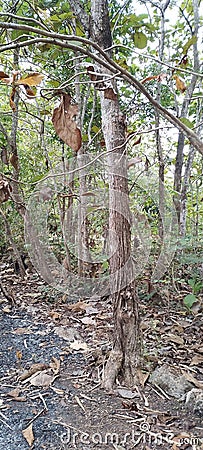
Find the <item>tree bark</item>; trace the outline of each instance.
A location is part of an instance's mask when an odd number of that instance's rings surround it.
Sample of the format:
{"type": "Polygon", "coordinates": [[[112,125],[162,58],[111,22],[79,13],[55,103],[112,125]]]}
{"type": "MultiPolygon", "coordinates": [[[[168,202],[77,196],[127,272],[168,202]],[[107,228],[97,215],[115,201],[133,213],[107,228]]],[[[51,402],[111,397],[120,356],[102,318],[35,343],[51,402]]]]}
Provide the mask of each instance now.
{"type": "MultiPolygon", "coordinates": [[[[111,150],[107,157],[109,185],[109,226],[110,256],[109,261],[110,271],[111,289],[114,307],[114,343],[104,372],[103,387],[109,390],[112,389],[118,375],[120,375],[122,380],[126,385],[131,386],[136,383],[136,370],[139,363],[139,338],[140,340],[139,330],[138,299],[136,293],[136,288],[134,280],[133,263],[131,256],[131,215],[129,205],[127,170],[125,140],[125,118],[121,112],[117,95],[115,82],[112,82],[111,90],[112,98],[107,98],[105,88],[100,95],[101,103],[102,127],[107,151],[111,150]]],[[[91,11],[92,21],[92,38],[103,48],[107,48],[111,47],[112,43],[107,1],[103,0],[92,1],[91,11]]]]}

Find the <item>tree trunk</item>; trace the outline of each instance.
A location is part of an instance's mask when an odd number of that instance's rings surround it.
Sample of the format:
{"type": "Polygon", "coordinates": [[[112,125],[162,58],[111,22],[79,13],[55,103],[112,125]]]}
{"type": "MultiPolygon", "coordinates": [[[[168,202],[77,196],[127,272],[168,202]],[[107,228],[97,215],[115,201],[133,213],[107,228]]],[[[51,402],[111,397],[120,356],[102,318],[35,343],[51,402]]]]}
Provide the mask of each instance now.
{"type": "MultiPolygon", "coordinates": [[[[122,380],[126,385],[131,386],[136,383],[136,370],[139,363],[139,350],[140,344],[138,308],[138,301],[134,279],[133,266],[131,255],[131,216],[129,204],[126,157],[125,138],[125,119],[120,110],[118,98],[116,91],[116,85],[112,81],[111,93],[110,97],[106,95],[106,90],[101,91],[101,103],[102,127],[107,151],[111,150],[107,157],[109,184],[109,210],[110,256],[109,261],[110,269],[111,291],[114,304],[114,344],[107,363],[104,374],[103,385],[108,390],[112,389],[117,376],[120,375],[122,380]]],[[[97,43],[103,48],[109,48],[112,44],[107,3],[105,0],[92,1],[91,13],[92,21],[92,36],[97,43]]]]}
{"type": "MultiPolygon", "coordinates": [[[[181,202],[183,197],[181,197],[182,179],[182,175],[184,156],[185,135],[180,131],[179,132],[176,159],[175,167],[174,180],[174,189],[175,193],[174,197],[174,201],[178,218],[179,225],[180,225],[181,215],[181,208],[182,210],[181,202]]],[[[193,74],[191,82],[186,92],[181,111],[180,115],[181,119],[187,117],[189,107],[194,90],[198,79],[197,75],[193,74]]],[[[194,30],[192,35],[198,37],[199,23],[199,11],[198,0],[193,0],[194,24],[194,30]]],[[[193,57],[194,70],[197,74],[200,69],[199,57],[198,53],[197,42],[193,43],[193,57]]],[[[185,198],[186,192],[185,190],[184,195],[185,198]]]]}

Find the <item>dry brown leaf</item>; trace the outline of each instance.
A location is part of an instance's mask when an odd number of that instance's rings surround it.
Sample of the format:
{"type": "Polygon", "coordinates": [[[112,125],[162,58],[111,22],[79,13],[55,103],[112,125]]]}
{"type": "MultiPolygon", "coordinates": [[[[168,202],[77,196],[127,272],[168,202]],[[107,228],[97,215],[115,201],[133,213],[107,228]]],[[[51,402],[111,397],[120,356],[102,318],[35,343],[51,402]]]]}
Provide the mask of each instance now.
{"type": "Polygon", "coordinates": [[[55,312],[57,311],[53,311],[49,313],[49,316],[54,320],[60,319],[61,317],[61,313],[55,312]]]}
{"type": "Polygon", "coordinates": [[[37,374],[32,376],[29,381],[31,385],[36,386],[40,386],[45,387],[50,386],[53,382],[55,378],[55,377],[49,375],[45,372],[41,372],[37,374]]]}
{"type": "Polygon", "coordinates": [[[12,331],[12,334],[20,335],[25,334],[30,334],[30,332],[29,328],[20,328],[20,327],[12,331]]]}
{"type": "Polygon", "coordinates": [[[12,189],[8,182],[7,181],[2,179],[1,181],[0,179],[0,203],[2,203],[8,200],[10,196],[10,191],[11,193],[12,189]]]}
{"type": "Polygon", "coordinates": [[[34,97],[36,96],[36,92],[35,92],[31,89],[29,85],[23,85],[23,86],[25,90],[26,95],[29,97],[34,97]]]}
{"type": "Polygon", "coordinates": [[[11,397],[19,397],[20,392],[21,392],[20,388],[16,388],[12,390],[8,392],[7,391],[7,395],[11,397]]]}
{"type": "Polygon", "coordinates": [[[13,153],[12,153],[10,157],[10,161],[11,165],[15,168],[16,171],[18,171],[18,156],[13,153]]]}
{"type": "Polygon", "coordinates": [[[53,113],[52,120],[55,130],[58,135],[65,143],[71,147],[71,149],[77,152],[80,148],[82,144],[81,130],[77,126],[75,119],[78,113],[78,106],[75,104],[71,104],[71,98],[69,94],[64,94],[61,99],[60,105],[54,109],[53,113]]]}
{"type": "Polygon", "coordinates": [[[92,81],[96,81],[98,79],[97,74],[96,74],[93,66],[89,66],[88,65],[87,70],[89,76],[92,81]]]}
{"type": "Polygon", "coordinates": [[[149,81],[154,80],[158,80],[156,81],[160,82],[166,78],[167,76],[168,75],[164,73],[160,73],[162,74],[151,76],[149,76],[145,78],[142,80],[141,81],[142,85],[143,84],[149,81]]]}
{"type": "Polygon", "coordinates": [[[8,156],[6,147],[2,147],[1,154],[0,153],[1,159],[3,164],[7,165],[9,164],[8,161],[8,156]]]}
{"type": "Polygon", "coordinates": [[[137,397],[138,396],[137,392],[135,392],[131,390],[123,388],[118,388],[117,391],[119,395],[123,398],[128,399],[133,399],[137,397]]]}
{"type": "Polygon", "coordinates": [[[56,359],[58,358],[52,357],[52,363],[51,361],[50,366],[54,374],[57,375],[59,373],[60,369],[60,360],[56,359]]]}
{"type": "Polygon", "coordinates": [[[176,89],[183,93],[185,92],[187,88],[182,80],[176,75],[174,75],[174,79],[176,80],[176,89]]]}
{"type": "Polygon", "coordinates": [[[203,363],[203,354],[202,356],[200,355],[195,355],[192,359],[190,363],[190,366],[196,365],[195,366],[203,363]]]}
{"type": "Polygon", "coordinates": [[[2,312],[6,313],[10,313],[11,311],[11,307],[9,306],[7,306],[3,308],[2,311],[2,312]]]}
{"type": "Polygon", "coordinates": [[[22,430],[22,433],[24,437],[28,443],[30,447],[31,447],[34,441],[34,435],[33,433],[32,422],[26,429],[22,430]]]}
{"type": "Polygon", "coordinates": [[[73,312],[78,312],[85,311],[88,306],[89,305],[84,302],[80,301],[76,303],[71,305],[68,305],[68,309],[72,311],[73,312]]]}
{"type": "Polygon", "coordinates": [[[184,339],[181,337],[177,335],[170,333],[166,335],[167,340],[168,340],[177,344],[183,345],[184,343],[184,339]]]}
{"type": "Polygon", "coordinates": [[[138,369],[137,374],[140,384],[144,387],[146,382],[149,377],[150,373],[148,372],[146,373],[145,371],[145,373],[138,369]]]}
{"type": "Polygon", "coordinates": [[[13,88],[10,95],[10,101],[9,99],[10,103],[10,106],[14,113],[15,111],[16,113],[16,106],[14,101],[16,90],[17,89],[13,88]]]}
{"type": "Polygon", "coordinates": [[[13,389],[14,390],[8,392],[7,395],[12,398],[12,400],[19,402],[25,402],[27,400],[26,397],[20,397],[19,395],[21,391],[19,388],[17,388],[13,389]]]}
{"type": "Polygon", "coordinates": [[[187,381],[191,382],[193,384],[199,389],[203,389],[203,382],[201,382],[195,378],[194,379],[193,375],[184,371],[182,371],[183,374],[187,381]]]}
{"type": "Polygon", "coordinates": [[[117,96],[117,95],[113,89],[111,88],[106,88],[104,92],[104,98],[116,101],[118,97],[117,96]]]}
{"type": "Polygon", "coordinates": [[[19,381],[23,381],[35,374],[37,372],[42,371],[48,368],[49,366],[46,364],[40,363],[36,363],[31,366],[30,369],[26,370],[20,377],[19,375],[19,381]]]}
{"type": "Polygon", "coordinates": [[[77,340],[73,341],[70,345],[70,348],[73,350],[82,350],[87,351],[88,349],[88,347],[86,343],[85,342],[75,341],[77,340]]]}
{"type": "Polygon", "coordinates": [[[57,394],[60,395],[64,395],[65,391],[61,389],[53,387],[50,388],[57,394]]]}
{"type": "Polygon", "coordinates": [[[16,356],[19,361],[21,361],[22,357],[22,352],[19,350],[16,351],[16,356]]]}
{"type": "Polygon", "coordinates": [[[45,76],[39,73],[32,73],[28,75],[27,76],[16,81],[15,84],[19,85],[32,86],[36,86],[40,84],[44,77],[45,76]]]}
{"type": "Polygon", "coordinates": [[[2,71],[0,71],[0,81],[1,81],[7,84],[11,84],[12,80],[13,79],[8,76],[10,75],[8,75],[2,71]]]}

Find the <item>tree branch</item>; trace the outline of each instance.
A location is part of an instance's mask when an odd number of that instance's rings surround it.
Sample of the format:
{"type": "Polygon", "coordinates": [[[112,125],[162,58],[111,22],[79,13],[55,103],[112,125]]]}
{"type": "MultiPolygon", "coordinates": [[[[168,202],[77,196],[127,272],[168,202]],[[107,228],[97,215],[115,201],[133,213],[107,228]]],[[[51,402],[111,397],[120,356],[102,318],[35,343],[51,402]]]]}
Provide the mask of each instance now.
{"type": "Polygon", "coordinates": [[[109,70],[114,74],[118,72],[120,73],[119,77],[131,84],[133,86],[146,97],[153,106],[159,110],[163,117],[169,121],[173,125],[183,132],[193,146],[203,155],[203,143],[199,138],[197,134],[190,129],[168,110],[155,100],[140,81],[139,81],[129,72],[121,67],[106,54],[105,50],[102,50],[95,42],[79,36],[67,35],[49,32],[25,25],[1,22],[0,23],[0,28],[24,30],[49,37],[49,39],[41,38],[36,38],[15,44],[10,43],[10,44],[0,46],[0,52],[6,51],[10,49],[23,47],[35,44],[41,42],[50,43],[50,44],[80,52],[87,56],[89,56],[98,63],[109,70]],[[87,45],[96,49],[100,56],[97,53],[93,53],[87,49],[87,45]],[[83,46],[72,44],[66,41],[72,41],[84,44],[83,46]]]}
{"type": "Polygon", "coordinates": [[[46,30],[48,30],[48,27],[39,21],[33,18],[31,18],[20,16],[14,14],[8,13],[0,13],[0,16],[4,16],[13,18],[14,19],[23,21],[27,23],[34,23],[39,26],[45,29],[46,30]]]}

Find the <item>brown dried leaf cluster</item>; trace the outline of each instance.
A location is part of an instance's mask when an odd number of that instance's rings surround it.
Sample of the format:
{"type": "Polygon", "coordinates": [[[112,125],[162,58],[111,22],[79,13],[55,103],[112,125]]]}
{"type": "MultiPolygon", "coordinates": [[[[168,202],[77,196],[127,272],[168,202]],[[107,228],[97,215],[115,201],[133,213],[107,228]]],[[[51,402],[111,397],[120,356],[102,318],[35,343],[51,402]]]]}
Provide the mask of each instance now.
{"type": "Polygon", "coordinates": [[[8,181],[4,180],[5,179],[0,179],[0,203],[6,202],[10,197],[10,192],[11,194],[12,189],[8,181]]]}
{"type": "Polygon", "coordinates": [[[61,100],[60,105],[54,109],[52,119],[53,124],[56,132],[60,138],[76,152],[81,148],[82,142],[81,132],[77,125],[75,119],[78,113],[78,108],[77,104],[71,104],[71,96],[68,94],[63,94],[61,100]]]}

